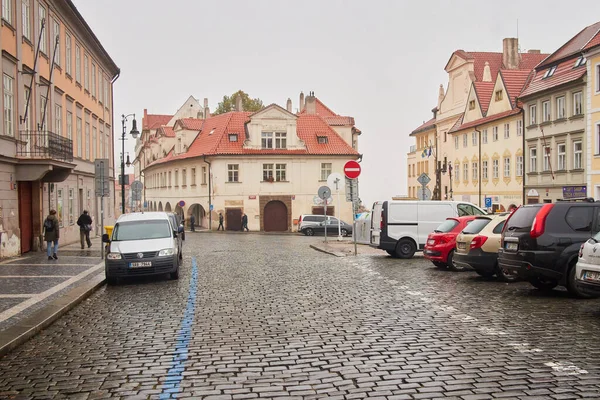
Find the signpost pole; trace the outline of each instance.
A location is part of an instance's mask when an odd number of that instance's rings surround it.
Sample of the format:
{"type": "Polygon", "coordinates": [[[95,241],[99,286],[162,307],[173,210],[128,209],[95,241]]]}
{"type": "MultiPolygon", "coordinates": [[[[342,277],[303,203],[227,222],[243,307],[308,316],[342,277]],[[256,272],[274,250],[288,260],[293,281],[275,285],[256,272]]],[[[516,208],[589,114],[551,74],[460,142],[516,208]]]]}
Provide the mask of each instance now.
{"type": "Polygon", "coordinates": [[[327,206],[328,198],[324,199],[324,206],[325,222],[324,237],[325,242],[327,242],[327,225],[328,221],[327,210],[327,206]]]}
{"type": "Polygon", "coordinates": [[[341,216],[340,195],[340,179],[336,179],[335,183],[336,187],[338,204],[338,210],[337,214],[338,220],[338,241],[342,241],[341,230],[341,216]]]}
{"type": "MultiPolygon", "coordinates": [[[[101,219],[101,227],[100,231],[101,233],[101,237],[104,233],[104,198],[104,178],[103,174],[104,170],[103,165],[103,161],[100,162],[100,163],[102,167],[100,172],[101,174],[102,195],[101,198],[101,213],[100,211],[101,219]]],[[[101,240],[101,250],[100,255],[101,253],[101,259],[105,258],[104,257],[104,244],[101,240]]]]}

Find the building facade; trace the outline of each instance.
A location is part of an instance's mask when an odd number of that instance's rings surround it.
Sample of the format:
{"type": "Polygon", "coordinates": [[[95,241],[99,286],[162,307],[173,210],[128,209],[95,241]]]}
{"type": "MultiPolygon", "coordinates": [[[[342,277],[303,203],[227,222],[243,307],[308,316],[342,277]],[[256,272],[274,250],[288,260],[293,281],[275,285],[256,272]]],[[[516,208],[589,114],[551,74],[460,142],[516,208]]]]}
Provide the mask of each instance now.
{"type": "MultiPolygon", "coordinates": [[[[120,71],[70,0],[3,0],[2,5],[2,25],[0,29],[0,42],[2,46],[2,126],[0,137],[0,183],[0,257],[13,256],[42,248],[42,222],[50,209],[57,209],[61,227],[61,243],[79,240],[79,229],[75,223],[83,209],[89,210],[96,223],[95,233],[100,233],[99,201],[94,194],[94,158],[107,158],[111,167],[110,177],[113,181],[113,83],[120,71]]],[[[114,191],[105,202],[105,217],[109,223],[114,214],[114,191]]]]}
{"type": "MultiPolygon", "coordinates": [[[[206,102],[196,118],[180,118],[178,114],[160,127],[160,117],[148,114],[143,129],[147,133],[135,158],[145,181],[145,203],[150,210],[170,210],[184,214],[186,221],[194,214],[197,225],[216,230],[220,213],[224,216],[226,230],[240,230],[242,213],[247,214],[250,230],[271,231],[293,231],[301,214],[324,213],[324,203],[317,195],[319,187],[327,184],[327,177],[334,172],[343,173],[343,165],[349,160],[359,159],[358,138],[360,131],[354,125],[354,118],[335,114],[313,95],[300,94],[300,112],[293,114],[291,99],[287,101],[286,108],[272,104],[255,113],[244,112],[239,101],[234,112],[211,116],[206,102]]],[[[343,220],[352,221],[353,215],[352,203],[346,201],[345,181],[341,181],[338,199],[336,191],[328,203],[327,214],[340,215],[343,220]]]]}
{"type": "Polygon", "coordinates": [[[600,199],[600,30],[588,42],[584,48],[584,56],[587,60],[587,84],[586,91],[587,95],[586,130],[586,135],[588,142],[592,144],[589,148],[590,153],[588,165],[587,178],[588,185],[591,189],[589,195],[596,199],[600,199]]]}

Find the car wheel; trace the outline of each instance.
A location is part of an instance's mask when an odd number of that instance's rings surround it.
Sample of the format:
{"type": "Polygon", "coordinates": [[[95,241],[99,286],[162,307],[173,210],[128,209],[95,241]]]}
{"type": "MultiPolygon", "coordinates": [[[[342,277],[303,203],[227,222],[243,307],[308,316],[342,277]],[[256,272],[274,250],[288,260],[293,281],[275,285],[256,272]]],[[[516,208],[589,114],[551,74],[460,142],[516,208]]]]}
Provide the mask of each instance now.
{"type": "Polygon", "coordinates": [[[580,291],[576,284],[576,264],[577,263],[573,262],[569,270],[567,281],[567,288],[569,293],[574,296],[579,298],[586,299],[597,297],[597,296],[590,295],[580,291]]]}
{"type": "Polygon", "coordinates": [[[416,251],[416,247],[413,241],[409,239],[402,239],[397,243],[396,247],[395,252],[398,258],[405,259],[409,259],[413,257],[416,251]]]}
{"type": "Polygon", "coordinates": [[[554,280],[543,278],[538,277],[534,277],[529,280],[530,283],[535,287],[540,290],[545,291],[549,291],[555,288],[558,284],[558,282],[554,280]]]}
{"type": "Polygon", "coordinates": [[[387,253],[394,258],[398,258],[397,257],[395,250],[386,250],[387,253]]]}
{"type": "Polygon", "coordinates": [[[453,258],[454,254],[454,250],[453,250],[448,254],[447,261],[447,265],[450,270],[456,272],[462,272],[467,270],[467,267],[461,266],[454,263],[453,258]]]}
{"type": "Polygon", "coordinates": [[[510,283],[518,281],[519,279],[518,275],[512,273],[508,270],[499,266],[497,263],[495,268],[497,279],[500,281],[510,283]]]}
{"type": "Polygon", "coordinates": [[[314,236],[314,230],[310,228],[306,228],[304,231],[304,234],[307,236],[314,236]]]}
{"type": "Polygon", "coordinates": [[[483,271],[475,270],[476,273],[482,277],[486,278],[490,278],[493,277],[494,273],[495,272],[483,271]]]}
{"type": "Polygon", "coordinates": [[[179,267],[177,267],[175,271],[170,273],[170,277],[172,280],[176,280],[179,279],[179,267]]]}
{"type": "Polygon", "coordinates": [[[438,268],[443,270],[447,269],[447,265],[446,264],[442,262],[432,261],[433,264],[438,268]]]}

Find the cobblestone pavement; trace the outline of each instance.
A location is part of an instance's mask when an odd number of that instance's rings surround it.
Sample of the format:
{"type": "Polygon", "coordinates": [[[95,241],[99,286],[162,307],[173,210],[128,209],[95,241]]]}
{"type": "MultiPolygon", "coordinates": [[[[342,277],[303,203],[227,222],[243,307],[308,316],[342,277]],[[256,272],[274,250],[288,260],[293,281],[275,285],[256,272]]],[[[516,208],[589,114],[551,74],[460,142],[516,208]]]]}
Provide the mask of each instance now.
{"type": "Polygon", "coordinates": [[[569,298],[564,290],[542,295],[524,282],[510,285],[480,278],[474,274],[439,271],[422,258],[405,261],[393,259],[384,254],[363,254],[356,257],[336,257],[308,248],[323,239],[297,236],[188,234],[184,267],[179,282],[160,278],[130,280],[119,286],[103,288],[37,336],[0,360],[0,398],[195,398],[218,399],[280,398],[493,399],[545,399],[600,398],[600,300],[581,301],[569,298]]]}

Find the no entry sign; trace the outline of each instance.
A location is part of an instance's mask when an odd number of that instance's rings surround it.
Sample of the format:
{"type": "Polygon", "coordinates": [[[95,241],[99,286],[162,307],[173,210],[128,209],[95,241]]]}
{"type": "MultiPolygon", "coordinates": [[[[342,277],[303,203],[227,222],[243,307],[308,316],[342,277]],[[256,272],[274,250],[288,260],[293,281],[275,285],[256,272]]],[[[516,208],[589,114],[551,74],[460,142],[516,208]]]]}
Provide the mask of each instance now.
{"type": "Polygon", "coordinates": [[[351,161],[346,162],[344,166],[344,172],[346,177],[350,179],[354,179],[358,178],[361,172],[361,168],[359,163],[353,160],[349,160],[351,161]]]}

